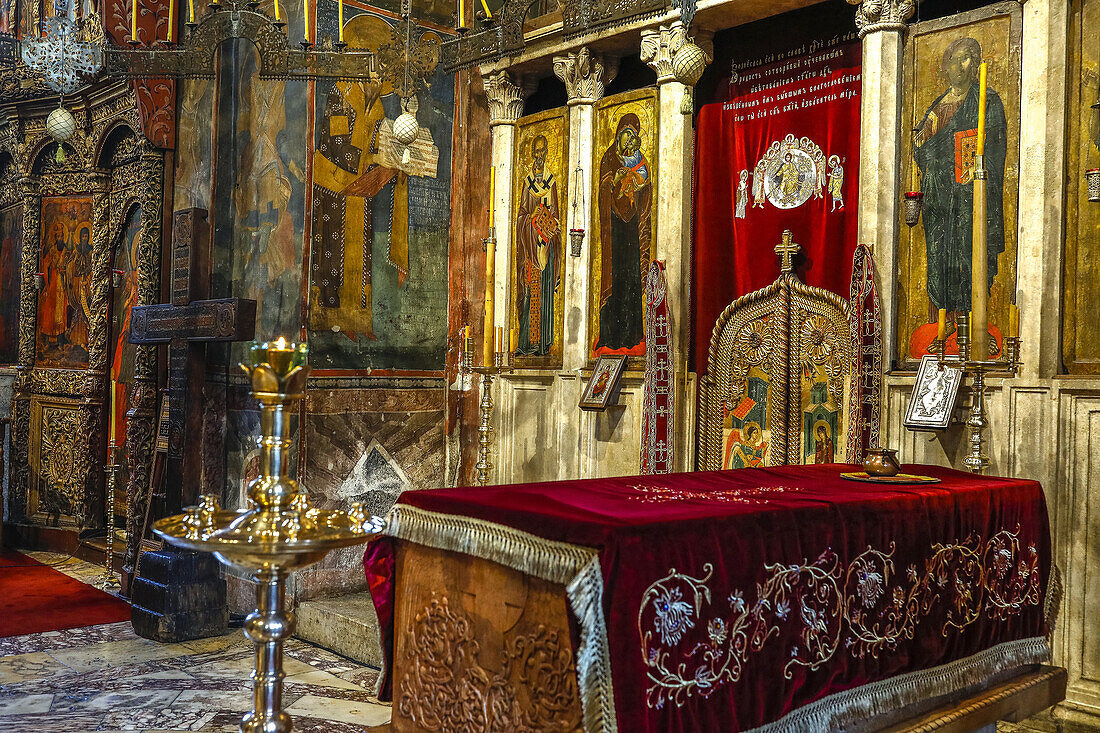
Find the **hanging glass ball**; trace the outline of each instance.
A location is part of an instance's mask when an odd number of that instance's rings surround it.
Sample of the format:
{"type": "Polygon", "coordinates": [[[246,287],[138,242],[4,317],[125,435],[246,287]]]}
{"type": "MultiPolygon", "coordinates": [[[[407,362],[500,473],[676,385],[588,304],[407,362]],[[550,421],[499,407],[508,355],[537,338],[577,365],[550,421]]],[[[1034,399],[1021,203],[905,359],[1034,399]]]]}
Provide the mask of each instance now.
{"type": "Polygon", "coordinates": [[[76,123],[72,114],[66,109],[59,107],[51,112],[47,118],[45,128],[47,133],[59,144],[69,139],[75,131],[76,127],[76,123]]]}
{"type": "Polygon", "coordinates": [[[708,59],[705,51],[689,39],[675,52],[672,61],[672,72],[677,81],[690,87],[695,85],[701,77],[705,69],[708,59]]]}
{"type": "Polygon", "coordinates": [[[420,127],[415,115],[409,112],[403,112],[395,121],[393,125],[393,133],[396,140],[403,145],[408,146],[416,139],[419,133],[420,127]]]}

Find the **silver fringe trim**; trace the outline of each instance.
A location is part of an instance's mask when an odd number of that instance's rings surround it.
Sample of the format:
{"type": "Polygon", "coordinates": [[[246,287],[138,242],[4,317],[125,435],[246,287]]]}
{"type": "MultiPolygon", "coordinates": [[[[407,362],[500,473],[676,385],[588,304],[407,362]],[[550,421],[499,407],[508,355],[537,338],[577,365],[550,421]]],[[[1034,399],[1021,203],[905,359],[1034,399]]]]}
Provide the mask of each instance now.
{"type": "Polygon", "coordinates": [[[432,548],[456,552],[495,562],[536,577],[565,586],[567,597],[579,625],[579,647],[576,657],[579,690],[586,733],[614,733],[617,729],[606,626],[602,605],[603,583],[598,551],[590,548],[553,541],[502,525],[476,519],[432,512],[396,503],[387,517],[386,535],[432,548]]]}
{"type": "Polygon", "coordinates": [[[838,729],[855,721],[895,711],[900,708],[932,698],[942,696],[979,683],[1000,672],[1010,669],[1050,661],[1050,647],[1045,637],[1037,637],[1003,643],[968,657],[929,669],[911,672],[834,694],[797,709],[778,720],[745,733],[794,733],[804,731],[822,731],[838,729]]]}

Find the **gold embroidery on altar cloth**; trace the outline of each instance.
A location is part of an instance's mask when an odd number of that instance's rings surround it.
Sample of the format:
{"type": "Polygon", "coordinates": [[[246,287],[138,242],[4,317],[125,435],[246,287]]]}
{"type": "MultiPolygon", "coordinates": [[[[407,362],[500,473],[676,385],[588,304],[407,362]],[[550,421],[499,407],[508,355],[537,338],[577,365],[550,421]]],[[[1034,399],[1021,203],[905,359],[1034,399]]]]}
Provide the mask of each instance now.
{"type": "Polygon", "coordinates": [[[985,614],[991,620],[1005,620],[1042,601],[1036,544],[1032,542],[1022,551],[1017,531],[1001,530],[986,543],[975,533],[962,542],[932,545],[921,569],[911,563],[901,575],[895,571],[893,542],[885,552],[870,547],[845,566],[829,547],[815,561],[789,565],[765,564],[767,578],[756,586],[756,600],[750,602],[739,588],[716,605],[714,617],[704,620],[703,609],[712,603],[712,563],[704,564],[699,578],[670,569],[669,574],[650,585],[642,595],[637,619],[642,656],[648,672],[647,706],[661,710],[668,701],[679,707],[696,694],[706,698],[725,683],[737,683],[745,662],[783,628],[797,627],[798,635],[787,656],[783,677],[791,679],[796,665],[815,670],[830,660],[841,646],[854,656],[876,658],[883,649],[894,649],[900,640],[913,640],[918,622],[936,610],[946,619],[940,631],[943,637],[962,629],[985,614]],[[690,649],[676,646],[696,627],[707,630],[705,641],[694,634],[687,639],[690,649]]]}
{"type": "Polygon", "coordinates": [[[780,486],[727,489],[711,491],[701,491],[640,484],[630,487],[639,494],[629,495],[628,499],[645,503],[665,503],[678,501],[697,500],[728,503],[768,504],[767,495],[801,491],[801,488],[780,486]]]}

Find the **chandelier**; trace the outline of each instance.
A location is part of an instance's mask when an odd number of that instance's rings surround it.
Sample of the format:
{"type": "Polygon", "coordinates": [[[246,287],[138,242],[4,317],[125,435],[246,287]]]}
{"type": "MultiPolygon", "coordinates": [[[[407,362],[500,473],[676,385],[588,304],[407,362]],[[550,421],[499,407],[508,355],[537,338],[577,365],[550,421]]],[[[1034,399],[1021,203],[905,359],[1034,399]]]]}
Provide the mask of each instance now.
{"type": "Polygon", "coordinates": [[[72,93],[89,82],[103,67],[104,34],[99,16],[94,13],[77,20],[75,8],[69,0],[55,0],[55,15],[44,22],[44,34],[42,38],[18,42],[23,62],[30,68],[43,76],[47,86],[62,95],[72,93]]]}

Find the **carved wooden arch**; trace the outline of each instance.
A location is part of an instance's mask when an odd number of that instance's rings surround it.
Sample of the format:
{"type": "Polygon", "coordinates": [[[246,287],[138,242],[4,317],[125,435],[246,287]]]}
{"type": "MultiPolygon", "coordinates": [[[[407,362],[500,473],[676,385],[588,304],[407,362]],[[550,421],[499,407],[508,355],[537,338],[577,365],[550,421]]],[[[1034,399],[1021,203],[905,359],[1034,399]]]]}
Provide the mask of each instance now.
{"type": "Polygon", "coordinates": [[[103,169],[112,168],[111,161],[105,157],[114,150],[109,146],[119,139],[131,136],[137,144],[144,138],[130,120],[124,119],[115,119],[105,126],[101,133],[97,137],[93,148],[92,159],[96,167],[103,169]],[[128,136],[122,133],[129,132],[128,136]]]}
{"type": "Polygon", "coordinates": [[[58,143],[52,139],[45,139],[37,142],[28,157],[29,167],[28,173],[32,175],[46,175],[61,169],[72,170],[82,170],[88,167],[83,152],[67,141],[58,143]],[[54,158],[58,146],[62,147],[65,154],[65,163],[58,163],[54,158]]]}
{"type": "MultiPolygon", "coordinates": [[[[12,403],[13,457],[11,513],[35,523],[32,495],[40,489],[56,492],[29,469],[32,462],[39,464],[44,406],[66,409],[65,417],[76,427],[78,439],[73,445],[74,471],[81,477],[82,501],[64,521],[70,525],[101,524],[100,499],[102,495],[107,388],[108,301],[110,297],[110,262],[126,215],[136,203],[142,206],[142,240],[139,255],[139,298],[144,302],[155,302],[159,295],[161,223],[163,214],[164,153],[149,147],[138,131],[133,91],[121,84],[98,101],[77,111],[77,119],[84,123],[84,130],[73,138],[84,154],[61,170],[54,166],[38,166],[47,172],[24,176],[19,187],[24,205],[24,265],[21,272],[20,349],[16,393],[12,403]],[[37,293],[33,285],[41,248],[40,235],[42,198],[50,196],[91,194],[93,201],[93,257],[88,299],[90,309],[87,368],[57,369],[36,366],[37,293]],[[131,138],[136,144],[120,162],[112,141],[131,138]]],[[[53,141],[45,134],[44,120],[34,116],[18,122],[26,127],[26,137],[36,141],[27,157],[30,168],[53,141]]],[[[155,357],[139,353],[138,368],[151,386],[142,393],[155,394],[155,357]]]]}

